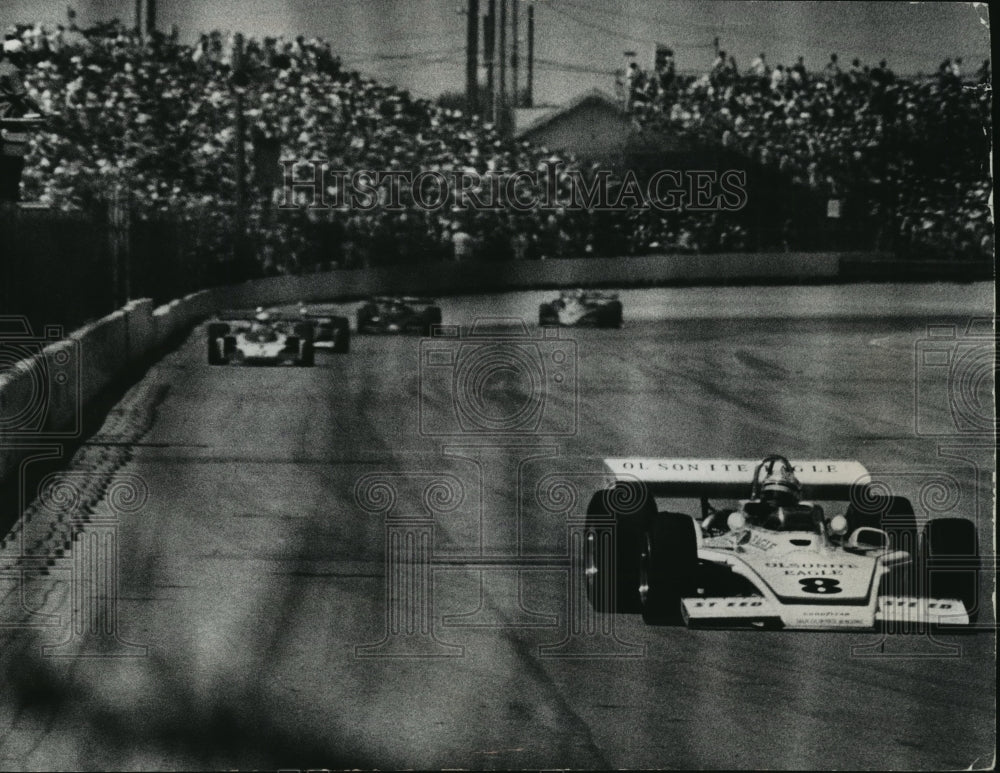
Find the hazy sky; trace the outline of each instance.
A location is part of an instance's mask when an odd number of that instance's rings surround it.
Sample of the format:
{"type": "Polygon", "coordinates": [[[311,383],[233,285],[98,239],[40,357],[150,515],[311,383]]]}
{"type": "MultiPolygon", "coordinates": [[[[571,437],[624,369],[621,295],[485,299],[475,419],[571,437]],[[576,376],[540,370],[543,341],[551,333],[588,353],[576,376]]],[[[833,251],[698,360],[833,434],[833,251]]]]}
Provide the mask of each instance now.
{"type": "MultiPolygon", "coordinates": [[[[899,73],[933,72],[945,57],[963,56],[966,72],[973,72],[990,53],[985,3],[829,2],[754,2],[723,0],[536,0],[536,100],[559,103],[593,86],[612,91],[614,70],[623,66],[623,50],[636,50],[641,66],[650,66],[657,41],[673,46],[680,69],[703,71],[711,65],[714,36],[743,69],[759,51],[766,51],[771,64],[791,64],[802,54],[808,67],[820,70],[834,50],[846,66],[854,56],[871,65],[883,57],[899,73]]],[[[317,35],[328,39],[351,67],[427,96],[464,87],[465,0],[158,0],[159,26],[165,30],[177,23],[184,40],[193,39],[199,31],[214,29],[241,31],[250,35],[317,35]]],[[[66,0],[0,0],[0,24],[27,21],[57,22],[65,19],[66,0]]],[[[117,16],[132,21],[135,0],[73,0],[82,25],[117,16]]],[[[521,33],[523,61],[527,0],[509,0],[521,3],[521,33]]],[[[482,14],[488,0],[480,0],[482,14]]]]}

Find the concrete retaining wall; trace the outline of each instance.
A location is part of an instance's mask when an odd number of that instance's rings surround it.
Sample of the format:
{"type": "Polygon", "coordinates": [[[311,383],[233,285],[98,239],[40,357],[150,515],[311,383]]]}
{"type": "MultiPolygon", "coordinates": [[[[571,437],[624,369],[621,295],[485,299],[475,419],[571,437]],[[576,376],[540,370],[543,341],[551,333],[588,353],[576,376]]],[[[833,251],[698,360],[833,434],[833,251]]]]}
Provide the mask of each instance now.
{"type": "Polygon", "coordinates": [[[567,259],[494,263],[449,263],[399,266],[334,271],[317,274],[258,280],[220,289],[217,296],[221,306],[229,307],[359,297],[381,292],[440,295],[572,286],[617,285],[782,283],[793,282],[829,282],[837,280],[845,253],[761,253],[757,254],[730,254],[567,259]]]}

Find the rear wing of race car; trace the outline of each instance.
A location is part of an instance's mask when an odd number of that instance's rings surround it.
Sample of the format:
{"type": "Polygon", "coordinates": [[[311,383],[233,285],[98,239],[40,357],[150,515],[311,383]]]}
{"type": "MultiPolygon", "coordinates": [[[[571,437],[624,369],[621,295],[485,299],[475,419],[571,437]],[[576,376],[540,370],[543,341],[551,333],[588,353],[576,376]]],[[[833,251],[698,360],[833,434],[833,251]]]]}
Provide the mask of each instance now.
{"type": "Polygon", "coordinates": [[[299,314],[299,318],[312,319],[316,319],[320,320],[334,318],[332,317],[342,316],[331,310],[323,310],[317,309],[301,308],[299,314]]]}
{"type": "Polygon", "coordinates": [[[386,304],[397,303],[411,305],[423,305],[427,306],[436,304],[436,300],[432,298],[412,296],[374,296],[371,300],[377,303],[386,304]]]}
{"type": "MultiPolygon", "coordinates": [[[[215,315],[214,319],[224,322],[229,321],[242,321],[251,322],[256,321],[258,313],[254,310],[222,310],[215,315]]],[[[297,312],[284,312],[271,309],[265,309],[269,321],[296,321],[302,319],[302,315],[297,312]]]]}
{"type": "MultiPolygon", "coordinates": [[[[742,499],[749,495],[755,469],[761,460],[739,459],[618,458],[604,459],[605,465],[615,480],[642,482],[652,495],[667,498],[695,498],[742,499]]],[[[850,499],[852,489],[870,483],[870,474],[860,462],[849,460],[793,460],[795,473],[803,488],[803,496],[808,499],[830,501],[845,501],[850,499]]]]}

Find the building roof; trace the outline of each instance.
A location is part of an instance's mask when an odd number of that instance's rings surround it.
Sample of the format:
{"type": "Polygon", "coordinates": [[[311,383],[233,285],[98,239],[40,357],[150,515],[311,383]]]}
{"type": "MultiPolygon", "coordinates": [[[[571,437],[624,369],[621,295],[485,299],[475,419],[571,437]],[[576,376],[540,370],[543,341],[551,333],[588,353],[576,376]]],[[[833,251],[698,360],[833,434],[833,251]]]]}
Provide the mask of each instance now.
{"type": "Polygon", "coordinates": [[[594,88],[578,95],[564,105],[551,108],[529,108],[515,111],[515,127],[514,136],[519,139],[543,127],[589,103],[596,103],[605,105],[610,109],[624,117],[629,115],[623,110],[619,101],[600,89],[594,88]]]}

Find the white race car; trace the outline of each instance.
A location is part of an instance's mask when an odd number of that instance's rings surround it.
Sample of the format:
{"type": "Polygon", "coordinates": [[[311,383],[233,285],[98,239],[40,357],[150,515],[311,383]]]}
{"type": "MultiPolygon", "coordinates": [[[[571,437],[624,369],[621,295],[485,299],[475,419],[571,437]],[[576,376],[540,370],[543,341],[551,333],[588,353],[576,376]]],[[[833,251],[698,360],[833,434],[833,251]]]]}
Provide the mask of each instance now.
{"type": "Polygon", "coordinates": [[[598,611],[641,611],[646,622],[672,622],[695,626],[803,629],[873,629],[889,622],[898,626],[966,626],[975,621],[981,600],[978,591],[980,566],[975,523],[963,518],[935,518],[919,530],[910,502],[902,497],[881,495],[872,485],[869,473],[858,461],[812,460],[789,465],[811,501],[798,501],[779,508],[759,496],[761,468],[784,457],[769,457],[764,460],[700,459],[606,459],[612,482],[592,497],[586,521],[583,566],[589,601],[598,611]],[[656,498],[700,500],[699,516],[658,510],[656,498]],[[714,506],[709,500],[736,500],[733,507],[714,506]]]}
{"type": "Polygon", "coordinates": [[[229,312],[221,314],[208,324],[208,363],[214,365],[285,365],[314,366],[314,348],[315,322],[299,318],[283,316],[279,313],[258,308],[255,312],[229,312]]]}

